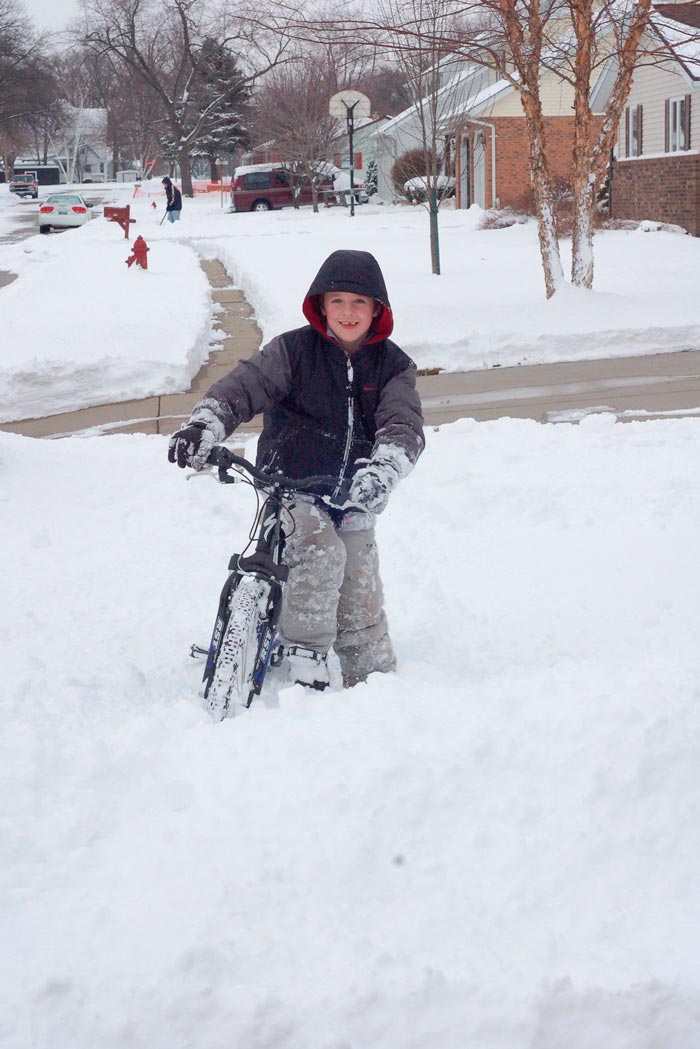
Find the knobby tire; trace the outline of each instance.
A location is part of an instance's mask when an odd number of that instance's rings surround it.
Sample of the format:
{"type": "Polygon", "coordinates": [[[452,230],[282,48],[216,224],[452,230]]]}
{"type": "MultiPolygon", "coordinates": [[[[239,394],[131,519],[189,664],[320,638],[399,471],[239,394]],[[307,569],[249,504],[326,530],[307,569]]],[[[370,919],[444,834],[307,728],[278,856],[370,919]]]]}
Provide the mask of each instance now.
{"type": "Polygon", "coordinates": [[[207,703],[213,716],[219,720],[227,716],[232,707],[248,707],[255,693],[254,676],[260,646],[259,627],[266,613],[271,583],[246,574],[241,579],[231,597],[230,614],[206,698],[207,703]]]}

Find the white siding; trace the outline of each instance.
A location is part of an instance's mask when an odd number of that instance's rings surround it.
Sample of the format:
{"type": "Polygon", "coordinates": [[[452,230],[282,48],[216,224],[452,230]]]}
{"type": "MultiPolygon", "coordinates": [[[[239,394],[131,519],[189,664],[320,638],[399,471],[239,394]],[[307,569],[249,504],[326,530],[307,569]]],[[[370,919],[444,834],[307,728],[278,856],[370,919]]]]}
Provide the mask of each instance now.
{"type": "MultiPolygon", "coordinates": [[[[642,156],[650,154],[661,154],[665,152],[665,100],[692,94],[691,109],[691,148],[694,152],[700,148],[700,92],[694,91],[691,83],[679,70],[675,63],[669,62],[662,65],[641,66],[636,69],[627,107],[642,106],[642,156]]],[[[618,158],[625,159],[625,121],[623,116],[618,131],[618,158]]]]}
{"type": "MultiPolygon", "coordinates": [[[[553,75],[549,74],[542,78],[540,88],[544,116],[573,116],[573,91],[572,86],[553,75]]],[[[485,117],[491,116],[498,117],[523,117],[523,111],[519,92],[514,90],[505,94],[480,110],[478,115],[485,117]]]]}

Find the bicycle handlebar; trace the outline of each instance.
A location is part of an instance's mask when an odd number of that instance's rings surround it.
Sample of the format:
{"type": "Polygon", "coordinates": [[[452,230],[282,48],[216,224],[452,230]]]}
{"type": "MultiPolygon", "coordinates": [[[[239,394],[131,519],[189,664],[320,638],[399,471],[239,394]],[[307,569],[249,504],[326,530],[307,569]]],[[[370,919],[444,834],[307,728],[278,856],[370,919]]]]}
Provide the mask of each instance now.
{"type": "MultiPolygon", "coordinates": [[[[314,475],[302,478],[291,478],[281,474],[272,474],[260,469],[243,457],[237,455],[225,446],[217,445],[210,452],[207,462],[212,465],[218,467],[219,480],[223,483],[233,483],[227,472],[233,467],[238,467],[242,469],[265,488],[278,488],[290,491],[300,491],[314,486],[325,485],[332,488],[339,486],[337,477],[326,475],[314,475]]],[[[349,486],[345,481],[341,490],[346,506],[349,486]]]]}

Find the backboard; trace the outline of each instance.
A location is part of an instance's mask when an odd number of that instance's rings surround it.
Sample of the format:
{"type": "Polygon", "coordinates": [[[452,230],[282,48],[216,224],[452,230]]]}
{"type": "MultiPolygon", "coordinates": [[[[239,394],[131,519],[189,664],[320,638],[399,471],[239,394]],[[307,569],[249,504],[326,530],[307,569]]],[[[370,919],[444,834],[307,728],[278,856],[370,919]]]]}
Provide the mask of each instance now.
{"type": "Polygon", "coordinates": [[[371,117],[371,106],[370,99],[361,92],[353,90],[343,90],[332,96],[329,103],[329,115],[346,119],[351,114],[354,119],[361,117],[371,117]]]}

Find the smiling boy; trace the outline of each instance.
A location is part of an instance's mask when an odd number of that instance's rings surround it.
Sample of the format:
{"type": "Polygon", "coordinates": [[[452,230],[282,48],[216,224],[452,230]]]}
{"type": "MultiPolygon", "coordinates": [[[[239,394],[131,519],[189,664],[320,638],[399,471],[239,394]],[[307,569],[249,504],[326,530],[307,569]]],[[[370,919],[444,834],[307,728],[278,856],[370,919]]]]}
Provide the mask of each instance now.
{"type": "Polygon", "coordinates": [[[257,466],[295,478],[313,475],[333,476],[335,484],[310,497],[300,497],[293,510],[295,528],[286,543],[284,558],[290,569],[279,628],[291,680],[317,688],[328,686],[327,654],[331,647],[337,652],[346,688],[366,678],[369,673],[394,671],[396,660],[386,620],[375,535],[375,515],[382,512],[395,485],[410,472],[423,449],[422,413],[416,387],[416,367],[390,338],[394,322],[381,268],[369,252],[336,250],[321,267],[301,307],[310,324],[273,338],[263,349],[213,386],[193,410],[189,423],[170,438],[169,461],[202,470],[212,447],[257,413],[264,412],[264,426],[258,445],[257,466]],[[351,480],[350,499],[356,508],[334,511],[322,497],[337,495],[345,480],[351,480]]]}

